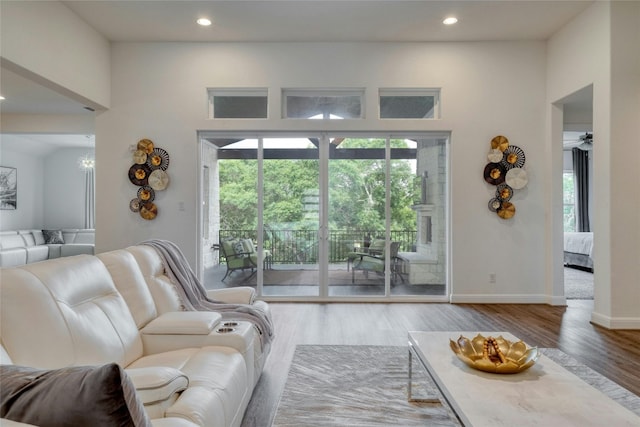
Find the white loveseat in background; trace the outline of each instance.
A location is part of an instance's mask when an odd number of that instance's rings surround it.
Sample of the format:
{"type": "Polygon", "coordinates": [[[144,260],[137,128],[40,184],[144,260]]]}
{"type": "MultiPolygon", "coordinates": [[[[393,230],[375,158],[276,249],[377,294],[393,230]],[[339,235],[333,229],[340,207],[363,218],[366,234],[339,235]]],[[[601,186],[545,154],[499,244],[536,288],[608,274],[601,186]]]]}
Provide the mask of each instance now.
{"type": "MultiPolygon", "coordinates": [[[[175,288],[165,273],[161,258],[151,246],[139,245],[94,256],[86,255],[64,257],[18,267],[0,269],[0,331],[2,363],[52,370],[74,366],[101,365],[114,362],[123,367],[135,386],[137,396],[144,405],[144,411],[154,427],[239,426],[255,385],[259,378],[270,347],[264,346],[256,326],[248,320],[221,320],[220,314],[212,311],[181,311],[181,303],[175,288]]],[[[250,304],[268,313],[269,307],[264,301],[254,301],[254,289],[246,287],[207,292],[211,298],[237,304],[250,304]]]]}
{"type": "Polygon", "coordinates": [[[0,232],[0,267],[11,267],[61,257],[82,254],[94,255],[95,249],[95,229],[62,229],[61,233],[64,243],[52,244],[46,244],[42,230],[27,230],[5,231],[0,232]]]}

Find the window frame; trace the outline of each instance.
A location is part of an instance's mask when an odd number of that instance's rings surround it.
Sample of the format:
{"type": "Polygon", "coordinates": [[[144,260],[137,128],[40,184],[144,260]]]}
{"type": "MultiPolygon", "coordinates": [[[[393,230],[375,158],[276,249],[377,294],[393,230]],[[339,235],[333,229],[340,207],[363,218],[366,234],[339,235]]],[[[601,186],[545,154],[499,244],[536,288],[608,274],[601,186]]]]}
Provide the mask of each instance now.
{"type": "Polygon", "coordinates": [[[563,170],[563,232],[576,232],[577,222],[577,209],[578,211],[577,202],[575,191],[576,180],[575,174],[573,170],[563,170]],[[568,174],[571,178],[572,183],[573,199],[573,203],[566,203],[565,200],[564,179],[568,174]],[[565,216],[565,206],[573,206],[573,229],[571,230],[566,229],[565,216]]]}

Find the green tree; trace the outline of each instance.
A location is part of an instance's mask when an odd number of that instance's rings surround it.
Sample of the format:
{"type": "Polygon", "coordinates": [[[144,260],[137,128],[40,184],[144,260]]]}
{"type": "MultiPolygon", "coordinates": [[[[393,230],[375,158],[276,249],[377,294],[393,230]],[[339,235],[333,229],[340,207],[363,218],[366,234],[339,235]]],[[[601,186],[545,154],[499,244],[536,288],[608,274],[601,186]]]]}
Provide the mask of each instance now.
{"type": "Polygon", "coordinates": [[[318,188],[318,161],[305,159],[279,159],[275,160],[265,160],[264,165],[264,220],[265,224],[294,223],[299,223],[303,221],[305,216],[303,200],[306,190],[318,188]]]}
{"type": "MultiPolygon", "coordinates": [[[[385,216],[385,159],[353,159],[351,160],[335,160],[330,163],[330,227],[338,229],[349,229],[370,230],[380,233],[384,232],[385,216]]],[[[416,197],[415,175],[408,160],[392,160],[390,169],[391,193],[391,217],[392,229],[415,229],[415,212],[410,208],[416,197]]],[[[341,149],[355,148],[370,149],[383,149],[386,143],[385,139],[347,139],[340,144],[341,149]]],[[[407,144],[401,140],[392,140],[391,148],[406,148],[407,144]]]]}
{"type": "MultiPolygon", "coordinates": [[[[330,228],[344,230],[371,230],[378,235],[384,231],[385,219],[385,161],[381,159],[348,159],[330,161],[329,204],[330,228]]],[[[302,229],[317,228],[317,221],[309,221],[309,205],[303,202],[311,190],[317,193],[319,178],[318,160],[310,159],[269,159],[264,161],[264,223],[268,226],[286,224],[302,229]]],[[[257,187],[257,160],[220,160],[220,176],[221,229],[257,229],[257,187]]],[[[416,178],[409,162],[405,160],[391,160],[391,207],[392,229],[401,230],[415,230],[415,212],[410,208],[417,196],[416,178]]],[[[366,149],[384,149],[385,139],[344,139],[337,149],[361,148],[366,149]]],[[[392,148],[407,148],[404,140],[392,140],[392,148]]]]}
{"type": "Polygon", "coordinates": [[[256,187],[257,171],[257,160],[219,160],[220,176],[220,228],[224,230],[249,230],[257,228],[257,191],[256,187]]]}

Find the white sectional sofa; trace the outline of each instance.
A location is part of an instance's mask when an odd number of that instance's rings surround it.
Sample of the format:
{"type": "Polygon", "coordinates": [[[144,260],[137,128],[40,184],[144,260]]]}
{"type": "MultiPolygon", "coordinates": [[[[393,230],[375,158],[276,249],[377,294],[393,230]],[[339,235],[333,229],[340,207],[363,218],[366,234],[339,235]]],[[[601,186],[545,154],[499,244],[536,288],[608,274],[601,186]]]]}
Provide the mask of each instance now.
{"type": "MultiPolygon", "coordinates": [[[[144,406],[144,420],[130,425],[187,427],[200,426],[222,427],[239,426],[270,349],[262,339],[256,325],[248,320],[221,319],[220,313],[209,311],[181,311],[181,302],[156,250],[145,244],[92,256],[82,255],[59,258],[17,267],[0,269],[0,337],[2,345],[0,358],[8,370],[23,366],[55,373],[67,369],[97,369],[115,363],[124,370],[123,390],[130,382],[135,388],[135,402],[144,406]]],[[[254,301],[254,289],[245,287],[207,292],[210,298],[236,304],[251,304],[269,315],[269,308],[264,301],[254,301]]],[[[30,423],[38,418],[20,419],[7,415],[10,420],[30,423]]],[[[13,381],[23,381],[15,372],[7,377],[13,381]]],[[[70,391],[69,405],[78,405],[70,391]]],[[[9,385],[3,372],[3,389],[9,385]]],[[[54,411],[50,403],[43,411],[54,411]]],[[[56,412],[61,404],[59,398],[55,404],[56,412]]],[[[38,397],[40,401],[51,402],[46,398],[38,397]]]]}
{"type": "Polygon", "coordinates": [[[61,235],[64,243],[46,244],[42,230],[27,230],[5,231],[0,232],[0,267],[11,267],[61,257],[82,254],[93,255],[95,250],[95,229],[61,229],[61,235]]]}

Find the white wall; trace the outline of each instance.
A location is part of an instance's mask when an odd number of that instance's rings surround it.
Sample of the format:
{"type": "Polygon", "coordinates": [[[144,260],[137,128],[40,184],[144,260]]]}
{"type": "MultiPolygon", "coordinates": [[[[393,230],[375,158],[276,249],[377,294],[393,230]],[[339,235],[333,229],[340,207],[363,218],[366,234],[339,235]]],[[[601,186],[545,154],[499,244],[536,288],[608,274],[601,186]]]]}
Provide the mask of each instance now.
{"type": "Polygon", "coordinates": [[[451,131],[452,253],[454,301],[543,301],[544,210],[540,175],[545,163],[542,147],[544,132],[545,44],[541,42],[512,42],[506,43],[427,43],[394,44],[390,43],[290,44],[266,43],[251,44],[115,43],[112,52],[112,105],[110,110],[98,115],[96,125],[97,157],[101,164],[97,177],[97,251],[120,248],[150,238],[165,238],[175,241],[194,265],[199,242],[197,234],[198,164],[196,131],[201,130],[322,130],[327,129],[385,131],[400,130],[451,131]],[[366,119],[335,122],[279,120],[281,87],[364,87],[367,95],[366,119]],[[502,220],[486,208],[495,190],[482,177],[490,140],[501,133],[525,151],[530,182],[528,187],[517,192],[513,200],[518,212],[511,221],[502,220]],[[132,161],[129,146],[142,138],[149,138],[171,154],[170,187],[156,198],[159,214],[154,221],[145,221],[129,211],[128,204],[136,189],[126,176],[132,161]],[[378,87],[442,87],[442,119],[434,121],[376,119],[378,87]],[[207,87],[268,87],[270,100],[269,120],[207,120],[207,87]],[[497,273],[497,284],[488,284],[489,273],[497,273]],[[185,211],[178,210],[179,202],[185,202],[185,211]]]}
{"type": "Polygon", "coordinates": [[[640,264],[640,222],[638,214],[640,203],[637,179],[630,179],[629,171],[637,169],[640,159],[637,137],[639,131],[640,89],[640,2],[596,2],[553,37],[548,44],[548,63],[547,94],[551,123],[547,149],[550,154],[547,207],[554,218],[546,228],[552,255],[547,264],[554,271],[547,271],[557,289],[561,280],[561,234],[556,225],[561,219],[558,206],[562,199],[560,186],[552,183],[560,182],[562,152],[558,145],[561,135],[556,114],[551,104],[593,84],[593,131],[594,139],[593,162],[593,196],[597,206],[592,219],[594,234],[594,263],[595,303],[592,321],[607,327],[622,328],[640,328],[640,264]]]}
{"type": "Polygon", "coordinates": [[[44,164],[42,157],[24,153],[2,149],[0,152],[0,165],[4,166],[17,168],[17,210],[0,210],[0,230],[36,229],[40,229],[44,219],[43,198],[44,164]]]}
{"type": "Polygon", "coordinates": [[[620,1],[612,4],[611,11],[611,100],[610,171],[611,180],[607,189],[612,196],[608,208],[610,214],[611,246],[611,303],[609,307],[603,306],[596,301],[593,320],[606,326],[640,329],[640,262],[640,194],[638,190],[640,179],[631,177],[640,166],[640,144],[638,140],[640,133],[640,2],[626,2],[620,1]]]}
{"type": "Polygon", "coordinates": [[[24,76],[94,108],[108,107],[110,103],[110,63],[109,42],[59,1],[1,1],[0,6],[0,50],[4,66],[10,67],[24,76]]]}
{"type": "Polygon", "coordinates": [[[80,228],[84,228],[84,172],[78,168],[78,159],[86,154],[93,155],[93,149],[79,149],[75,148],[59,149],[45,156],[34,153],[26,153],[2,147],[0,151],[0,165],[5,166],[16,167],[18,171],[18,205],[16,210],[0,210],[0,230],[80,228]]]}
{"type": "Polygon", "coordinates": [[[43,228],[51,229],[70,228],[84,228],[85,173],[79,166],[78,160],[86,156],[93,157],[94,149],[67,148],[58,150],[44,160],[45,177],[43,198],[45,210],[43,228]]]}

